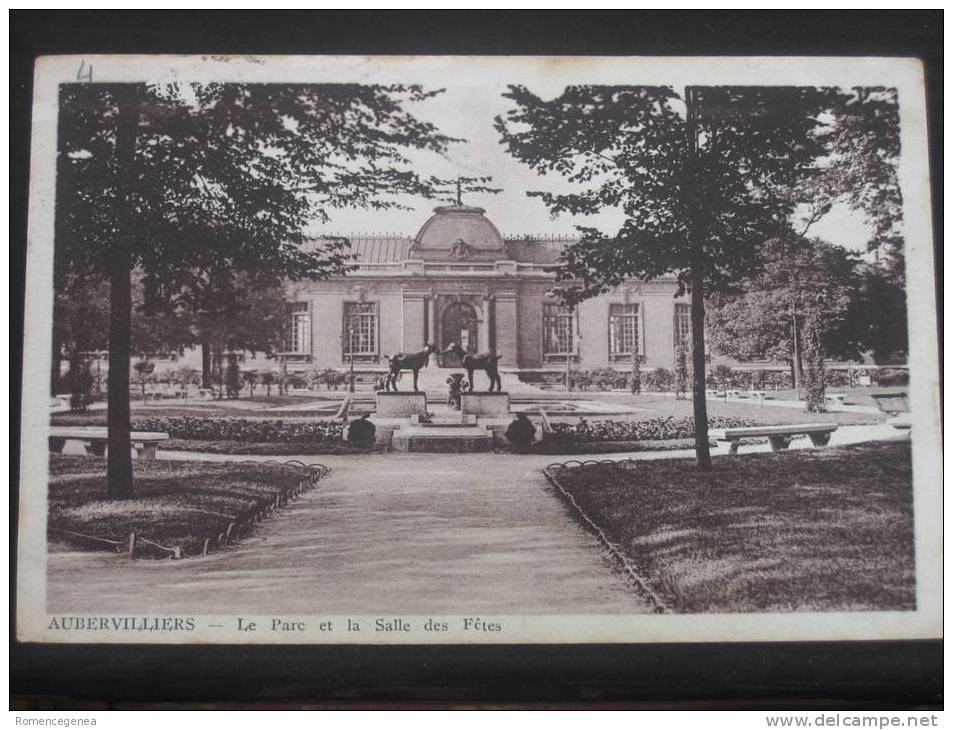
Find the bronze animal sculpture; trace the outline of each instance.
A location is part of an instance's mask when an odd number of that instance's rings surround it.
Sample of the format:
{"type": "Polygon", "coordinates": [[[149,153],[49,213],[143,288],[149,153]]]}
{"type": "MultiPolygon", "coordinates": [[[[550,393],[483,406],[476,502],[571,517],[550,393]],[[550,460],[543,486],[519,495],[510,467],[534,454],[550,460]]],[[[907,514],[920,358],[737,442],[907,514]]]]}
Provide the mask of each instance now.
{"type": "Polygon", "coordinates": [[[468,390],[472,393],[474,381],[473,374],[476,369],[485,371],[490,381],[488,392],[493,392],[495,386],[497,392],[502,391],[501,378],[498,371],[498,362],[502,356],[491,353],[467,353],[457,342],[453,342],[443,351],[443,355],[452,353],[461,359],[461,366],[467,371],[469,384],[468,390]]]}
{"type": "Polygon", "coordinates": [[[430,354],[438,351],[437,346],[428,342],[423,350],[411,353],[397,353],[387,358],[389,365],[389,372],[385,379],[385,390],[397,392],[397,380],[402,370],[411,370],[413,374],[413,392],[419,392],[418,387],[419,370],[426,365],[430,354]]]}

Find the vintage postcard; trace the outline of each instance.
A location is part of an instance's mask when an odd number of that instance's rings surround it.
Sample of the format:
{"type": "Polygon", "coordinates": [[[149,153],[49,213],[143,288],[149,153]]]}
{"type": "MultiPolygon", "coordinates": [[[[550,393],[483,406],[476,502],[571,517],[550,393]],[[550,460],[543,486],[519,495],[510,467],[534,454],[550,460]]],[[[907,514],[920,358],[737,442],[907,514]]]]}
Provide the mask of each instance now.
{"type": "Polygon", "coordinates": [[[35,65],[17,562],[17,637],[22,641],[94,643],[565,643],[889,639],[941,636],[941,455],[935,282],[924,86],[919,61],[894,58],[394,57],[102,56],[46,56],[35,65]]]}

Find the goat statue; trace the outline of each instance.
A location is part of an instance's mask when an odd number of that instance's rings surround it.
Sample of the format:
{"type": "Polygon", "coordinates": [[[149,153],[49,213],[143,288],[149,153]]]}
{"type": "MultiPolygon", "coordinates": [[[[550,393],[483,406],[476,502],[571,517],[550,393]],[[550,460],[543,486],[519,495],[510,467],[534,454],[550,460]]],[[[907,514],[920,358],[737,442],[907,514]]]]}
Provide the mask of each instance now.
{"type": "Polygon", "coordinates": [[[397,392],[397,381],[402,370],[409,370],[413,371],[413,392],[419,392],[418,387],[419,370],[426,365],[431,353],[438,352],[438,348],[433,343],[427,343],[423,350],[410,353],[397,353],[387,358],[389,365],[389,372],[385,379],[385,390],[397,392]]]}
{"type": "Polygon", "coordinates": [[[468,390],[472,393],[474,380],[473,374],[476,369],[485,371],[490,381],[488,392],[492,392],[495,386],[497,392],[502,391],[501,380],[498,369],[498,362],[502,356],[491,353],[466,353],[458,342],[453,342],[443,351],[443,355],[452,353],[461,359],[461,366],[467,371],[469,386],[468,390]]]}

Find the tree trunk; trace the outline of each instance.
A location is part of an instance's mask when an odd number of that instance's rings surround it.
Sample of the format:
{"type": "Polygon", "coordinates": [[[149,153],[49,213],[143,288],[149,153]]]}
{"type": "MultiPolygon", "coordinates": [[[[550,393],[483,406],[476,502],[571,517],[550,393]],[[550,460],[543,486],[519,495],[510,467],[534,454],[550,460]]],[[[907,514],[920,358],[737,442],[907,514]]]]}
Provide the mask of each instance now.
{"type": "Polygon", "coordinates": [[[799,340],[799,330],[797,312],[792,312],[792,334],[793,364],[792,372],[793,374],[793,385],[795,393],[795,400],[800,397],[802,381],[803,381],[803,369],[801,351],[799,340]]]}
{"type": "Polygon", "coordinates": [[[57,395],[57,390],[59,383],[60,374],[62,363],[62,344],[57,336],[54,334],[53,340],[52,359],[51,368],[50,395],[53,396],[57,395]]]}
{"type": "Polygon", "coordinates": [[[82,368],[82,357],[77,349],[72,349],[69,355],[69,374],[71,395],[70,398],[70,409],[76,411],[86,411],[87,401],[84,386],[82,368]]]}
{"type": "Polygon", "coordinates": [[[211,389],[211,347],[209,343],[203,341],[201,345],[202,371],[202,389],[211,389]]]}
{"type": "MultiPolygon", "coordinates": [[[[691,295],[690,304],[692,329],[693,407],[695,439],[696,468],[704,473],[711,470],[711,460],[708,436],[707,405],[706,398],[704,322],[705,318],[704,303],[704,261],[703,228],[696,219],[690,225],[691,263],[691,295]]],[[[688,144],[690,153],[696,157],[698,150],[698,88],[686,86],[685,91],[686,114],[689,135],[688,144]]],[[[692,215],[698,217],[694,209],[697,205],[697,201],[688,208],[693,211],[692,215]]]]}
{"type": "Polygon", "coordinates": [[[138,113],[134,88],[126,87],[120,95],[116,148],[119,164],[117,174],[117,204],[119,208],[116,220],[117,228],[113,241],[110,274],[110,333],[108,387],[108,415],[107,498],[120,499],[134,497],[134,491],[130,436],[131,424],[129,382],[130,376],[131,316],[132,308],[131,283],[132,265],[129,187],[134,175],[133,169],[138,113]]]}
{"type": "Polygon", "coordinates": [[[703,273],[700,266],[696,263],[692,271],[691,304],[693,387],[693,411],[694,415],[696,464],[698,470],[706,472],[711,470],[711,459],[708,434],[705,370],[706,372],[704,329],[704,304],[703,273]]]}

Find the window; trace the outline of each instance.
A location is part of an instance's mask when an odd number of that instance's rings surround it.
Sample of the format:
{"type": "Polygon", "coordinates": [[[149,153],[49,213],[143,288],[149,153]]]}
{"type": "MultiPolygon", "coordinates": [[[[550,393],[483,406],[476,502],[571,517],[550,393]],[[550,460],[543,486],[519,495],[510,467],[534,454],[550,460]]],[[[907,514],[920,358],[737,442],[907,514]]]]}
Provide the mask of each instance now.
{"type": "Polygon", "coordinates": [[[690,305],[683,303],[676,303],[674,314],[674,346],[677,348],[680,344],[689,354],[691,351],[691,331],[692,333],[691,320],[690,305]]]}
{"type": "Polygon", "coordinates": [[[640,353],[639,334],[639,309],[638,304],[609,304],[609,352],[610,358],[622,359],[629,358],[635,353],[640,353]]]}
{"type": "Polygon", "coordinates": [[[286,353],[303,354],[310,354],[311,329],[309,307],[308,302],[297,302],[290,305],[289,310],[289,315],[282,343],[282,351],[286,353]]]}
{"type": "Polygon", "coordinates": [[[545,304],[543,315],[543,356],[560,356],[565,357],[572,354],[574,342],[573,335],[573,316],[570,310],[560,305],[552,304],[545,304]]]}
{"type": "Polygon", "coordinates": [[[344,306],[344,330],[342,339],[344,356],[373,356],[377,354],[377,308],[376,303],[347,302],[344,306]]]}

